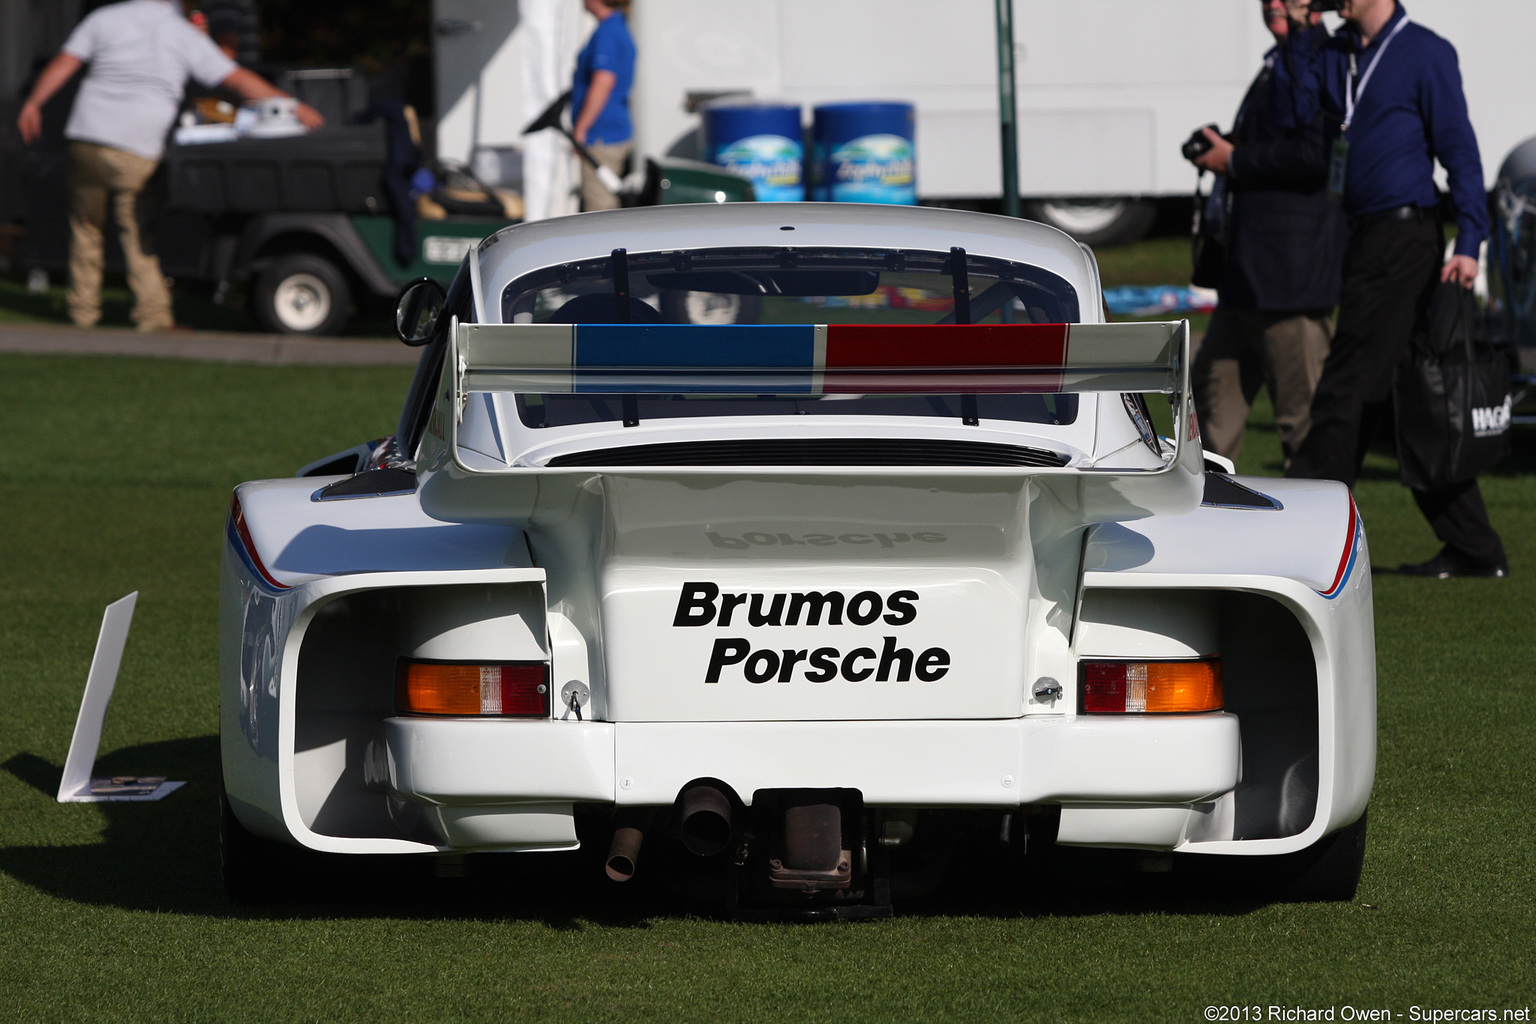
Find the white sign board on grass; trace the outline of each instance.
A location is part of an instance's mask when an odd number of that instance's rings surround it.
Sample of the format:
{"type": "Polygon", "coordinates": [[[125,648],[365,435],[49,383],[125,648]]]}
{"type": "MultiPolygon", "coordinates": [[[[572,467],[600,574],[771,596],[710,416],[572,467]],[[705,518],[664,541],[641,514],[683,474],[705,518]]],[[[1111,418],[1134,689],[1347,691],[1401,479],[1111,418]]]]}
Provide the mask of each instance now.
{"type": "Polygon", "coordinates": [[[160,799],[186,783],[179,781],[168,781],[163,777],[120,776],[93,778],[92,773],[106,713],[115,686],[138,593],[134,592],[106,607],[83,698],[57,795],[58,802],[152,801],[160,799]]]}

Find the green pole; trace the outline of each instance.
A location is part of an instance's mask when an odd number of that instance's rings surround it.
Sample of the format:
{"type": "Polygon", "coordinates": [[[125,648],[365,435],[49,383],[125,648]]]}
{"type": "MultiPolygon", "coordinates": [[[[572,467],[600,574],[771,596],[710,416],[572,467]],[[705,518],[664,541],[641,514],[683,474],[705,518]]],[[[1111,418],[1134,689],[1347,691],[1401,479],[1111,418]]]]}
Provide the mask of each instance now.
{"type": "Polygon", "coordinates": [[[1012,20],[1012,0],[995,0],[999,106],[999,116],[1002,156],[1002,208],[1005,215],[1017,217],[1021,214],[1018,181],[1018,149],[1016,115],[1014,62],[1014,38],[1012,20]]]}

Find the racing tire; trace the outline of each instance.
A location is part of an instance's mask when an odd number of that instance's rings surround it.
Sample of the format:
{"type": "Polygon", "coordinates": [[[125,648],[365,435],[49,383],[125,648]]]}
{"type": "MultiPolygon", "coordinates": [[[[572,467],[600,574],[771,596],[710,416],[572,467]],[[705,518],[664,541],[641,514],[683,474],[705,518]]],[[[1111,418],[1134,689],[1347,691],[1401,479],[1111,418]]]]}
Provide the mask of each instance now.
{"type": "Polygon", "coordinates": [[[258,274],[251,296],[251,312],[258,325],[269,333],[308,335],[326,335],[338,333],[348,321],[351,301],[351,289],[344,273],[327,258],[309,253],[292,253],[278,258],[258,274]]]}
{"type": "Polygon", "coordinates": [[[230,903],[239,906],[262,906],[277,903],[286,895],[292,895],[296,872],[294,851],[278,843],[258,837],[245,828],[235,816],[228,798],[221,785],[219,841],[220,866],[224,891],[230,903]]]}
{"type": "MultiPolygon", "coordinates": [[[[1214,857],[1208,871],[1198,871],[1200,890],[1207,882],[1218,881],[1225,890],[1239,899],[1263,902],[1341,902],[1355,899],[1363,868],[1367,830],[1367,814],[1363,813],[1357,821],[1325,837],[1308,849],[1280,856],[1214,857]]],[[[1192,854],[1182,858],[1188,866],[1197,868],[1205,856],[1192,854]]]]}
{"type": "Polygon", "coordinates": [[[761,296],[678,290],[663,290],[660,296],[661,312],[665,322],[710,325],[756,324],[760,316],[762,303],[761,296]]]}
{"type": "Polygon", "coordinates": [[[1355,899],[1363,869],[1367,829],[1367,814],[1363,812],[1356,822],[1326,837],[1309,849],[1293,855],[1296,859],[1287,878],[1282,898],[1288,902],[1340,902],[1355,899]]]}
{"type": "Polygon", "coordinates": [[[1083,244],[1102,247],[1126,244],[1139,240],[1150,230],[1156,220],[1158,210],[1153,202],[1125,197],[1104,197],[1097,198],[1033,200],[1024,204],[1024,216],[1062,230],[1083,244]]]}

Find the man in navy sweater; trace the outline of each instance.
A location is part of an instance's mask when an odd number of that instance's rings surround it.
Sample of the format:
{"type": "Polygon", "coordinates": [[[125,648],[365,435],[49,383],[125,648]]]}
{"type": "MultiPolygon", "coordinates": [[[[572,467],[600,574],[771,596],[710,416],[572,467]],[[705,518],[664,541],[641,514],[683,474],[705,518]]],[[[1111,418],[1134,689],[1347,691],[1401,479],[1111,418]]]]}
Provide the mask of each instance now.
{"type": "Polygon", "coordinates": [[[1275,67],[1283,57],[1289,26],[1284,0],[1263,0],[1260,13],[1276,41],[1244,99],[1227,139],[1208,128],[1203,129],[1211,148],[1192,162],[1221,176],[1213,195],[1226,219],[1226,253],[1218,286],[1219,303],[1192,365],[1192,382],[1204,446],[1236,462],[1252,401],[1262,384],[1269,390],[1283,454],[1288,461],[1304,440],[1310,425],[1310,407],[1333,333],[1332,312],[1339,302],[1345,226],[1338,204],[1329,199],[1325,189],[1331,126],[1319,111],[1314,120],[1295,127],[1283,124],[1274,111],[1290,106],[1290,98],[1275,90],[1275,67]]]}
{"type": "MultiPolygon", "coordinates": [[[[1411,20],[1399,0],[1343,0],[1344,29],[1334,37],[1308,24],[1309,2],[1290,0],[1292,61],[1281,63],[1280,74],[1295,73],[1296,120],[1304,124],[1319,108],[1339,126],[1330,161],[1330,190],[1341,194],[1350,229],[1337,330],[1314,398],[1311,431],[1287,470],[1287,476],[1341,480],[1352,487],[1372,435],[1390,410],[1393,380],[1437,283],[1455,282],[1471,288],[1477,274],[1479,249],[1489,229],[1481,160],[1467,111],[1455,49],[1449,42],[1411,20]],[[1458,232],[1453,255],[1443,260],[1443,231],[1433,173],[1436,159],[1446,168],[1458,232]]],[[[1434,559],[1400,568],[1405,574],[1435,577],[1507,575],[1503,544],[1490,522],[1475,479],[1444,488],[1412,493],[1443,546],[1434,559]]]]}

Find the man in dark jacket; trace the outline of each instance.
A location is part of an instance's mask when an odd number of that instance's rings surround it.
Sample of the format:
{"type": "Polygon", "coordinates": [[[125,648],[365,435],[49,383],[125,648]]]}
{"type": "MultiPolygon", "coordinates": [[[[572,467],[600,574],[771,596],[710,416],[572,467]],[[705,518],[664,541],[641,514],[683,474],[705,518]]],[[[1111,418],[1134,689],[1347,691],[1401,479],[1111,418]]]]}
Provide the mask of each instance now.
{"type": "MultiPolygon", "coordinates": [[[[1469,117],[1455,49],[1451,43],[1411,20],[1401,0],[1344,0],[1344,28],[1333,38],[1306,20],[1311,5],[1290,0],[1292,50],[1280,70],[1291,79],[1292,124],[1309,124],[1319,111],[1338,131],[1331,143],[1332,170],[1350,226],[1337,334],[1314,400],[1312,433],[1288,469],[1289,476],[1339,480],[1353,487],[1370,439],[1389,419],[1393,383],[1438,284],[1453,282],[1471,288],[1478,273],[1478,254],[1489,227],[1480,151],[1469,117]],[[1458,236],[1447,259],[1434,166],[1445,167],[1458,236]]],[[[1437,578],[1464,576],[1501,578],[1509,572],[1504,549],[1474,479],[1412,492],[1416,502],[1443,546],[1433,559],[1400,567],[1404,574],[1437,578]]]]}
{"type": "MultiPolygon", "coordinates": [[[[1204,129],[1212,148],[1193,162],[1220,175],[1214,194],[1224,206],[1227,262],[1218,288],[1219,304],[1195,359],[1192,381],[1205,447],[1233,460],[1238,455],[1251,403],[1261,385],[1267,385],[1273,403],[1279,437],[1287,461],[1301,445],[1310,427],[1310,408],[1332,336],[1331,313],[1339,298],[1346,221],[1326,195],[1327,143],[1321,116],[1297,130],[1282,127],[1275,111],[1293,107],[1288,98],[1275,95],[1275,65],[1285,54],[1279,46],[1269,51],[1240,108],[1229,139],[1204,129]]],[[[1288,34],[1285,0],[1265,0],[1262,9],[1266,26],[1280,44],[1288,34]]]]}

